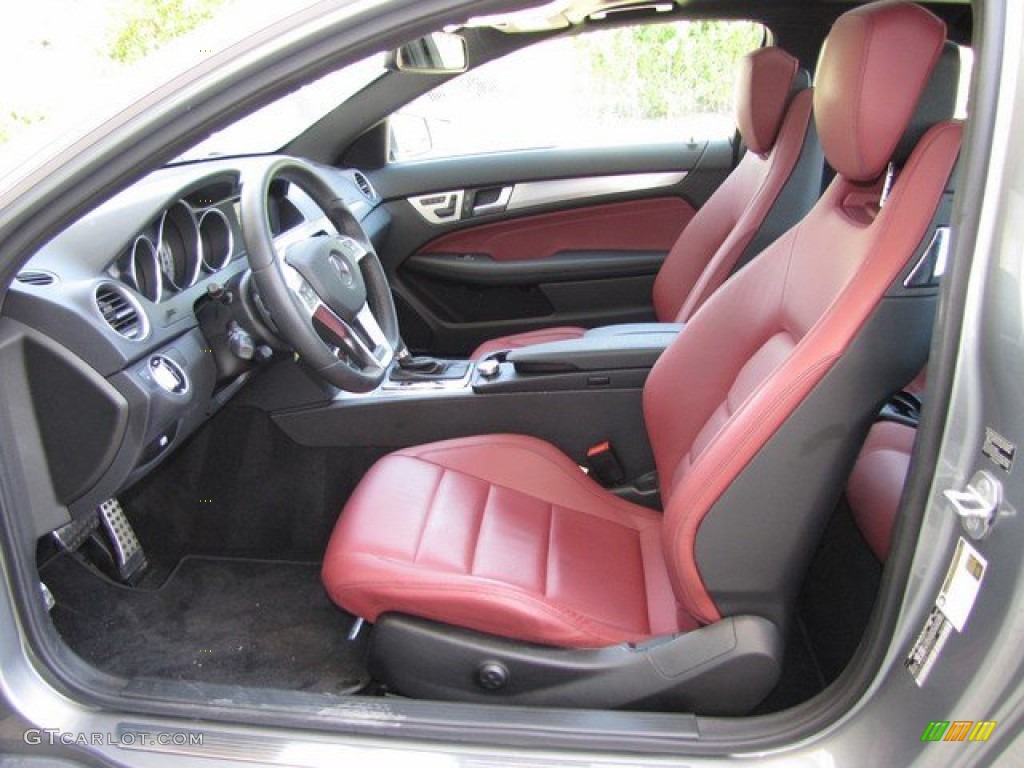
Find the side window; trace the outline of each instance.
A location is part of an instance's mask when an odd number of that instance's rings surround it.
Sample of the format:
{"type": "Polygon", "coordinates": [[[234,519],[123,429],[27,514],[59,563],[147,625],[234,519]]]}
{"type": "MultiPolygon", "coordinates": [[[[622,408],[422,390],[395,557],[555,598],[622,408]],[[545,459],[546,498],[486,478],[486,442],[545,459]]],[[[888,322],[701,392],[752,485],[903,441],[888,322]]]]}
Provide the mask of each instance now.
{"type": "Polygon", "coordinates": [[[759,23],[736,21],[691,21],[611,29],[537,43],[457,77],[405,106],[391,117],[391,160],[398,161],[536,148],[637,144],[724,138],[733,134],[733,76],[738,58],[761,45],[766,32],[759,23]]]}
{"type": "Polygon", "coordinates": [[[958,46],[960,57],[960,73],[954,117],[958,119],[967,119],[969,103],[968,99],[974,60],[973,51],[969,46],[958,46]]]}

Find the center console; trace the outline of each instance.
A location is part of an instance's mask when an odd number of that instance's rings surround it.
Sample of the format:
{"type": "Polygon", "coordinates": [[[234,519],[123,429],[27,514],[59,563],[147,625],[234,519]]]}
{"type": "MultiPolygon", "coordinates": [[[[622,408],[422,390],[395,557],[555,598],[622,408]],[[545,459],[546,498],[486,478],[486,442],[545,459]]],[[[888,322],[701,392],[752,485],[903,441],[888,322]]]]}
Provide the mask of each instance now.
{"type": "Polygon", "coordinates": [[[640,324],[596,329],[577,339],[544,343],[513,350],[498,358],[492,358],[478,363],[473,388],[477,393],[528,391],[566,391],[599,388],[642,388],[649,371],[663,351],[674,339],[681,326],[670,324],[640,324]]]}
{"type": "Polygon", "coordinates": [[[613,447],[627,479],[622,495],[644,503],[656,503],[656,492],[650,481],[632,482],[651,473],[655,465],[643,424],[642,389],[652,366],[677,334],[680,326],[655,325],[621,326],[630,332],[608,333],[606,328],[578,339],[540,344],[499,354],[478,362],[413,358],[413,365],[394,364],[385,382],[374,392],[358,395],[341,392],[321,403],[272,410],[273,419],[295,442],[317,447],[373,446],[392,449],[463,436],[507,432],[530,435],[547,440],[582,464],[592,447],[609,441],[613,447]]]}

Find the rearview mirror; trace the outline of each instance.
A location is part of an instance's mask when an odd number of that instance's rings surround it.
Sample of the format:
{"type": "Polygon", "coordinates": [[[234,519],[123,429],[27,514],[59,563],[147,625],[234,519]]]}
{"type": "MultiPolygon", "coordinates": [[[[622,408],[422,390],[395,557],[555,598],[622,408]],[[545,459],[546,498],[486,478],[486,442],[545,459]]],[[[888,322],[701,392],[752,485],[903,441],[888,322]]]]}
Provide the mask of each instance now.
{"type": "Polygon", "coordinates": [[[391,69],[409,73],[426,74],[444,74],[465,72],[468,63],[466,41],[461,35],[444,32],[436,32],[406,44],[393,52],[389,58],[388,64],[391,69]]]}

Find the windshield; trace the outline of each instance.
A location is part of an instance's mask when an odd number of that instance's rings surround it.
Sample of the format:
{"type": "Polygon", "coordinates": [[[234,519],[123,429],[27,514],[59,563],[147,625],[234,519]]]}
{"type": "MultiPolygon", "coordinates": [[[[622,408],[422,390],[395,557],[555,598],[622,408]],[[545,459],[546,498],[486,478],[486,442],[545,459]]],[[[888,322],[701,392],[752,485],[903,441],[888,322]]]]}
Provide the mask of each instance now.
{"type": "MultiPolygon", "coordinates": [[[[34,0],[11,9],[0,28],[0,64],[5,74],[0,80],[0,179],[84,135],[178,74],[272,24],[315,4],[319,0],[276,0],[272,3],[247,0],[34,0]]],[[[382,72],[384,61],[377,56],[294,93],[204,142],[188,155],[272,151],[382,72]]]]}
{"type": "Polygon", "coordinates": [[[226,155],[264,154],[278,150],[332,110],[385,73],[385,55],[381,53],[331,73],[307,85],[248,115],[209,137],[178,157],[174,162],[185,162],[226,155]]]}

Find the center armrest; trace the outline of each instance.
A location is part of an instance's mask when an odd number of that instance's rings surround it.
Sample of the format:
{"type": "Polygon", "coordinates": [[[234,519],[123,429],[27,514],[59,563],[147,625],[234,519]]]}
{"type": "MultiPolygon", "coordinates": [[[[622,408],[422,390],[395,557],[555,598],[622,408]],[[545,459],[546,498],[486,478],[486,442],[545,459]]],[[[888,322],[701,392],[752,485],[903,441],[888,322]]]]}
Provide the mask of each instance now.
{"type": "Polygon", "coordinates": [[[669,333],[675,335],[684,327],[684,323],[660,323],[648,322],[646,323],[631,323],[602,326],[587,330],[584,335],[588,338],[595,337],[605,338],[609,336],[624,336],[654,334],[664,334],[669,333]]]}
{"type": "Polygon", "coordinates": [[[675,338],[682,326],[666,324],[646,324],[642,326],[613,326],[630,331],[615,333],[589,333],[581,338],[538,344],[513,350],[507,354],[506,360],[514,365],[516,372],[521,374],[608,371],[628,369],[650,369],[665,349],[675,338]]]}

